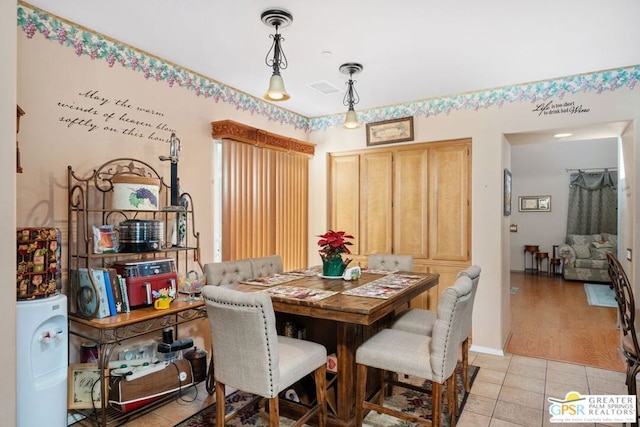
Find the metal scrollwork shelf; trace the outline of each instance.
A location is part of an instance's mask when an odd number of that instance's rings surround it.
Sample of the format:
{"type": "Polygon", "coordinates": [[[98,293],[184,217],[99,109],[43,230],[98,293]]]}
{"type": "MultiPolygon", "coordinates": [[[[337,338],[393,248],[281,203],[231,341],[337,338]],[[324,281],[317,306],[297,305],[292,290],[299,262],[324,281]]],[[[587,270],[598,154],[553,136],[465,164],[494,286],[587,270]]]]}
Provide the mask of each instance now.
{"type": "MultiPolygon", "coordinates": [[[[68,167],[68,227],[69,317],[69,334],[95,344],[98,349],[98,364],[101,374],[100,379],[103,385],[108,379],[107,368],[113,352],[122,342],[173,327],[177,330],[178,325],[206,317],[206,310],[202,301],[198,299],[187,301],[177,297],[166,310],[157,310],[152,307],[139,308],[110,317],[96,318],[97,307],[90,310],[82,302],[87,298],[92,299],[97,297],[97,287],[89,274],[93,290],[88,297],[82,295],[89,287],[78,288],[78,270],[109,267],[120,261],[147,260],[157,258],[174,258],[178,275],[195,270],[202,272],[199,235],[195,227],[193,200],[189,193],[181,192],[179,196],[179,207],[171,204],[171,188],[154,168],[146,162],[130,158],[117,158],[83,174],[68,167]],[[158,250],[150,251],[99,253],[95,252],[93,226],[113,225],[117,230],[119,220],[148,219],[163,223],[165,239],[159,243],[158,250]],[[158,183],[157,209],[114,209],[114,185],[123,177],[151,178],[158,183]]],[[[169,397],[130,412],[122,413],[110,407],[107,396],[102,393],[100,407],[77,410],[100,426],[119,425],[159,404],[164,403],[169,397]]]]}
{"type": "MultiPolygon", "coordinates": [[[[126,313],[100,319],[87,319],[73,314],[69,316],[69,333],[96,344],[98,348],[98,366],[107,366],[114,350],[122,341],[142,336],[152,332],[161,331],[169,326],[177,328],[180,324],[207,317],[206,309],[202,300],[190,301],[175,300],[171,304],[171,308],[164,310],[157,310],[152,307],[139,309],[126,313]]],[[[101,426],[117,425],[135,416],[139,411],[123,413],[116,411],[109,407],[107,396],[101,395],[101,407],[91,410],[81,410],[80,412],[94,420],[101,426]]],[[[101,381],[106,381],[106,376],[102,375],[101,381]]],[[[140,410],[148,410],[148,407],[144,407],[140,410]]],[[[157,404],[163,403],[161,399],[157,404]]]]}

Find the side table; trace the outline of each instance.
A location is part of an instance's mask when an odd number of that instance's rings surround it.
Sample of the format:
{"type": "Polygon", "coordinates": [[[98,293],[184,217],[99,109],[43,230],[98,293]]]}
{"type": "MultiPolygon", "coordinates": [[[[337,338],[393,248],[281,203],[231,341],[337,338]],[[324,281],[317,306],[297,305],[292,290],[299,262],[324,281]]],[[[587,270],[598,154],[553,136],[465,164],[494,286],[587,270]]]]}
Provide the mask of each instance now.
{"type": "Polygon", "coordinates": [[[549,274],[550,269],[549,256],[548,252],[537,252],[535,255],[537,270],[538,274],[542,271],[541,267],[546,259],[547,263],[547,274],[549,274]]]}
{"type": "Polygon", "coordinates": [[[537,245],[525,245],[524,248],[524,272],[526,273],[528,272],[533,273],[538,271],[535,267],[534,263],[535,255],[539,250],[539,246],[537,245]],[[531,268],[527,268],[527,254],[528,252],[531,256],[531,268]]]}

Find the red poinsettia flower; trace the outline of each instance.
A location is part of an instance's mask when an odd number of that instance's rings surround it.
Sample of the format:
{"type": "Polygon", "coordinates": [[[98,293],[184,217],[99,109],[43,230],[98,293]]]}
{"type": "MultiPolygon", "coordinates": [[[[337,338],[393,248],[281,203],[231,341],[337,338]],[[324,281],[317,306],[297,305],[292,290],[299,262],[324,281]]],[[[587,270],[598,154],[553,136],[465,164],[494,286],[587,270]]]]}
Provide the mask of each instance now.
{"type": "Polygon", "coordinates": [[[322,258],[332,258],[343,253],[347,254],[351,253],[348,246],[353,245],[353,243],[345,239],[354,239],[353,235],[349,235],[342,231],[338,231],[328,230],[325,234],[317,236],[321,238],[318,242],[320,248],[319,252],[322,258]]]}

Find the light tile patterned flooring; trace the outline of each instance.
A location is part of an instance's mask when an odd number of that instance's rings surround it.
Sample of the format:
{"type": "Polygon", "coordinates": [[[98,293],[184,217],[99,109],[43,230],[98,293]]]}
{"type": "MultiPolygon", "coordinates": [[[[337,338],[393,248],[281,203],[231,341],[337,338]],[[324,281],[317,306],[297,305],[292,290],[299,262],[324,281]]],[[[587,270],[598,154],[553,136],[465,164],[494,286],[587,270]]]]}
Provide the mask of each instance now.
{"type": "MultiPolygon", "coordinates": [[[[568,391],[576,391],[582,394],[627,394],[624,373],[568,363],[515,355],[509,355],[502,357],[483,354],[470,355],[470,363],[480,368],[457,427],[497,427],[520,426],[534,427],[560,425],[550,423],[549,406],[548,397],[563,399],[568,391]]],[[[570,424],[572,426],[593,425],[595,424],[570,424]]]]}
{"type": "MultiPolygon", "coordinates": [[[[576,391],[582,394],[627,394],[624,373],[568,363],[515,355],[508,355],[503,357],[471,352],[470,363],[481,368],[473,385],[457,427],[501,427],[518,426],[539,427],[555,425],[550,423],[549,406],[548,397],[562,398],[570,391],[576,391]]],[[[203,384],[199,384],[197,397],[194,389],[187,393],[183,400],[178,399],[142,417],[127,423],[127,427],[168,427],[173,426],[214,402],[213,398],[207,394],[203,384]]],[[[570,424],[577,427],[586,424],[570,424]]]]}

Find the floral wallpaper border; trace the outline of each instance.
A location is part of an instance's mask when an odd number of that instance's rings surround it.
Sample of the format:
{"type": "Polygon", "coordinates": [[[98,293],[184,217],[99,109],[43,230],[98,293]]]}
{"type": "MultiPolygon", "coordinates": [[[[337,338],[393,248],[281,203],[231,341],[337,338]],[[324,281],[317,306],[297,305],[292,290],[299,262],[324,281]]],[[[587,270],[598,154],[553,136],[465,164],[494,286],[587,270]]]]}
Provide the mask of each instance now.
{"type": "MultiPolygon", "coordinates": [[[[39,10],[18,4],[17,23],[29,39],[38,33],[49,40],[74,49],[77,56],[87,55],[94,60],[105,60],[110,68],[117,63],[124,67],[142,73],[146,79],[166,82],[171,88],[175,85],[194,92],[196,96],[202,96],[233,105],[237,109],[265,117],[269,120],[289,125],[307,132],[313,132],[341,126],[343,121],[343,114],[308,118],[278,107],[204,76],[164,60],[82,28],[39,10]]],[[[486,109],[492,107],[500,108],[506,103],[526,102],[534,103],[553,98],[561,99],[566,95],[581,93],[599,93],[626,88],[633,91],[640,77],[640,65],[583,74],[550,80],[498,88],[475,92],[417,101],[409,103],[358,111],[359,121],[367,123],[409,116],[428,118],[457,111],[486,109]]]]}

